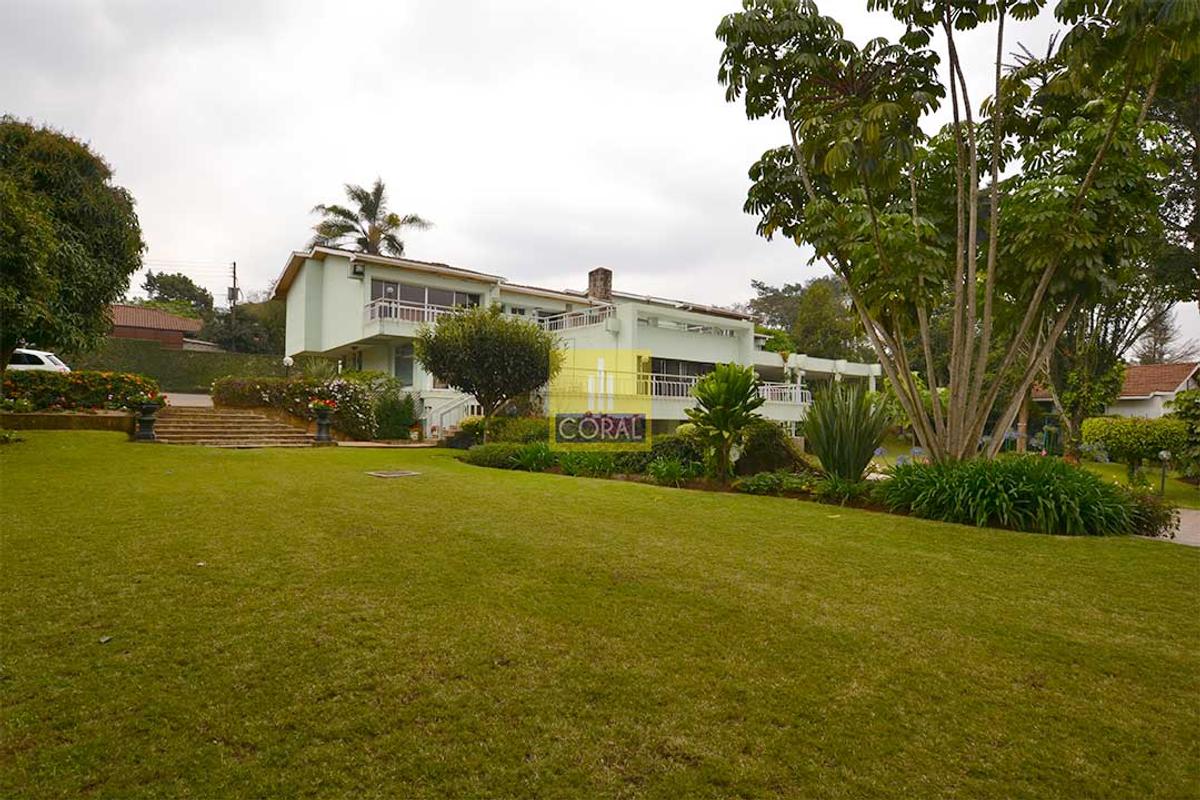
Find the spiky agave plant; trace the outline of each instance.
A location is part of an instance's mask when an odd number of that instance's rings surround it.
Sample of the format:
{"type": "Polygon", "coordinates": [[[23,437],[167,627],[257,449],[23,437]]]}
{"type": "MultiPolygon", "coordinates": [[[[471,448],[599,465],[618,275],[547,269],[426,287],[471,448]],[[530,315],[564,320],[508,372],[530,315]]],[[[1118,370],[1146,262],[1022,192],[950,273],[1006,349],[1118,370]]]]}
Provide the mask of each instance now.
{"type": "Polygon", "coordinates": [[[836,383],[828,388],[814,393],[813,401],[802,426],[806,447],[817,456],[823,469],[828,475],[850,481],[860,481],[875,451],[881,444],[887,429],[892,422],[892,416],[887,404],[871,396],[859,387],[836,383]]]}
{"type": "Polygon", "coordinates": [[[740,441],[747,426],[759,417],[755,410],[765,402],[758,392],[758,380],[752,369],[735,364],[720,364],[696,383],[693,391],[698,407],[685,411],[696,426],[696,431],[712,449],[717,477],[723,485],[729,480],[732,450],[740,441]]]}

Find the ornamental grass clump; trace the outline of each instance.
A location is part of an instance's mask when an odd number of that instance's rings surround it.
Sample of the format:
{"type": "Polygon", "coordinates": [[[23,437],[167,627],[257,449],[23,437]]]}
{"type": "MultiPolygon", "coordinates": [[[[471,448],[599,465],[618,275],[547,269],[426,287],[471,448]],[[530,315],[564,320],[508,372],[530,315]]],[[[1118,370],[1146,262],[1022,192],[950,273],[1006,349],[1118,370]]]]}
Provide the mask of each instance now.
{"type": "Polygon", "coordinates": [[[825,473],[830,477],[852,482],[861,481],[865,471],[892,422],[892,414],[887,403],[877,396],[863,391],[858,387],[838,383],[815,393],[803,425],[806,446],[818,458],[825,473]]]}
{"type": "Polygon", "coordinates": [[[910,463],[892,468],[889,479],[879,483],[875,496],[890,509],[940,521],[1034,532],[1071,535],[1160,534],[1163,526],[1174,524],[1173,510],[1149,523],[1134,497],[1127,491],[1087,471],[1055,458],[1029,455],[928,464],[910,463]]]}

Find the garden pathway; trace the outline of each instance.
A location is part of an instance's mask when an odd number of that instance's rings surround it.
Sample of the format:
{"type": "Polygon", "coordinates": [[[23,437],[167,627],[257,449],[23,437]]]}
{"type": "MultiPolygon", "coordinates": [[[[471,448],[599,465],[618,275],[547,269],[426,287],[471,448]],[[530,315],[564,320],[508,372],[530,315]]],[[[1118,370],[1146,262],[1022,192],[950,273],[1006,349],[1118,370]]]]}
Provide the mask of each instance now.
{"type": "Polygon", "coordinates": [[[1200,547],[1200,509],[1180,509],[1180,528],[1174,540],[1177,543],[1193,546],[1200,547]]]}
{"type": "Polygon", "coordinates": [[[173,406],[182,407],[191,407],[212,408],[213,404],[210,396],[206,394],[201,394],[179,393],[167,392],[168,404],[173,406]]]}

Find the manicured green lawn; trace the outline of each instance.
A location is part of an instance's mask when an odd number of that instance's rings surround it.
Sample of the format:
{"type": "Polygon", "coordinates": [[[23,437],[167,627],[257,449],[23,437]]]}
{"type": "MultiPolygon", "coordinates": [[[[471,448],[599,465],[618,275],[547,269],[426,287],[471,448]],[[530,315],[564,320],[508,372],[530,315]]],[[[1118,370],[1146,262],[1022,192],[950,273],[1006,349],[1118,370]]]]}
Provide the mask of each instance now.
{"type": "Polygon", "coordinates": [[[634,484],[487,470],[457,463],[446,452],[348,449],[237,452],[131,444],[115,433],[28,433],[26,442],[0,449],[0,620],[0,797],[1006,797],[1195,797],[1200,783],[1200,549],[1135,539],[1073,539],[972,529],[780,499],[681,491],[634,484]],[[363,472],[383,468],[415,468],[419,476],[382,481],[363,472]]]}
{"type": "MultiPolygon", "coordinates": [[[[1169,473],[1166,485],[1165,497],[1179,507],[1200,509],[1200,487],[1186,483],[1178,478],[1177,473],[1169,473]]],[[[1084,467],[1115,482],[1128,484],[1127,468],[1124,464],[1110,463],[1083,462],[1084,467]]],[[[1154,466],[1148,466],[1145,472],[1155,493],[1160,489],[1161,473],[1154,466]]]]}

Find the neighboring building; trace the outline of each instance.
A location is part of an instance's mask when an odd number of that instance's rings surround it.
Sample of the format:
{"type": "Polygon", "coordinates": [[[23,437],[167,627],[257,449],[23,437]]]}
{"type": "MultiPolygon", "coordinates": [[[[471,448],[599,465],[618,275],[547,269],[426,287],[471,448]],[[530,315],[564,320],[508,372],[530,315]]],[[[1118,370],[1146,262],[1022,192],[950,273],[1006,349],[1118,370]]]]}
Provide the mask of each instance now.
{"type": "Polygon", "coordinates": [[[557,291],[511,283],[503,277],[436,263],[361,254],[323,247],[291,254],[275,287],[274,298],[286,301],[286,355],[316,355],[341,359],[348,368],[382,370],[419,391],[426,407],[425,422],[433,437],[472,411],[473,400],[436,382],[414,359],[412,342],[419,326],[455,312],[456,307],[500,304],[506,313],[531,319],[557,334],[566,347],[650,351],[651,359],[639,373],[637,384],[653,397],[651,418],[657,433],[687,419],[684,409],[692,405],[690,386],[716,363],[733,362],[754,367],[764,382],[762,391],[767,400],[760,410],[767,417],[786,424],[801,420],[810,398],[809,382],[858,378],[874,390],[881,366],[791,355],[785,364],[779,354],[761,349],[766,337],[756,335],[751,317],[721,308],[613,291],[611,270],[600,267],[589,272],[587,291],[557,291]]]}
{"type": "MultiPolygon", "coordinates": [[[[1106,408],[1105,415],[1156,418],[1172,411],[1167,405],[1181,391],[1200,388],[1200,363],[1178,363],[1176,364],[1128,365],[1120,395],[1117,400],[1106,408]]],[[[1051,397],[1044,388],[1038,387],[1033,391],[1033,399],[1039,403],[1051,404],[1051,397]]]]}
{"type": "MultiPolygon", "coordinates": [[[[203,324],[201,320],[179,316],[158,309],[135,305],[114,304],[110,307],[113,326],[110,335],[116,338],[126,338],[158,341],[162,347],[170,349],[191,349],[186,341],[187,335],[199,332],[203,324]]],[[[202,342],[203,346],[211,343],[202,342]]]]}

